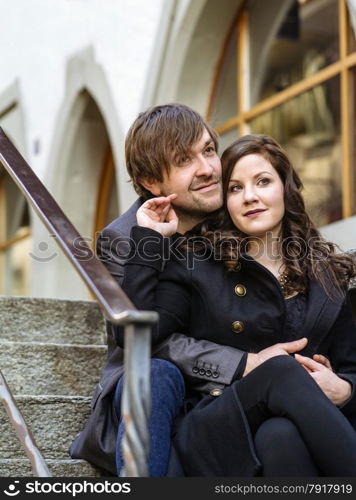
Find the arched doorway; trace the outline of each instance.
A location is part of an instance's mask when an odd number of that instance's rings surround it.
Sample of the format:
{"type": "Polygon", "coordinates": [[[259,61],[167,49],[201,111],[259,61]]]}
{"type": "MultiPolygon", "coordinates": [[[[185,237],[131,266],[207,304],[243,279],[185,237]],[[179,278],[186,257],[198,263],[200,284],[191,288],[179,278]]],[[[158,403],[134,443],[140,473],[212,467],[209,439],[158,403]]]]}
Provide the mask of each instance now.
{"type": "MultiPolygon", "coordinates": [[[[86,90],[82,90],[78,95],[72,107],[60,149],[52,190],[59,204],[81,235],[94,250],[96,236],[110,220],[118,216],[119,209],[115,166],[106,123],[97,103],[91,94],[86,90]]],[[[73,298],[88,298],[89,296],[85,286],[60,252],[51,264],[55,280],[51,293],[52,295],[73,298]]]]}
{"type": "Polygon", "coordinates": [[[105,122],[98,105],[90,94],[86,90],[82,91],[73,107],[71,118],[76,124],[65,138],[61,166],[62,171],[60,177],[61,188],[60,199],[66,213],[84,238],[92,239],[95,232],[102,229],[109,220],[110,215],[118,212],[118,201],[117,197],[115,169],[111,146],[105,122]]]}

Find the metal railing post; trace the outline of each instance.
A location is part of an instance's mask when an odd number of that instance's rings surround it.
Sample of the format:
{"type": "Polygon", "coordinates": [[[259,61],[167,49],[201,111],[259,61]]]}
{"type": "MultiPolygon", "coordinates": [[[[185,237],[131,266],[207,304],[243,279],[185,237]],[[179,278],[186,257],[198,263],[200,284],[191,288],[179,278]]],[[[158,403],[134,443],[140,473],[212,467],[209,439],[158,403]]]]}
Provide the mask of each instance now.
{"type": "Polygon", "coordinates": [[[125,425],[125,430],[122,442],[123,455],[124,459],[124,469],[121,475],[124,477],[149,477],[147,459],[150,449],[148,426],[148,421],[151,409],[150,386],[150,348],[151,330],[150,326],[146,326],[134,324],[130,324],[125,327],[125,376],[121,410],[125,425]]]}
{"type": "Polygon", "coordinates": [[[150,386],[151,331],[151,326],[157,322],[158,316],[157,312],[143,311],[126,311],[120,319],[120,324],[125,326],[124,377],[124,386],[121,407],[121,412],[124,420],[125,428],[122,444],[124,463],[124,469],[121,474],[122,477],[149,477],[148,463],[149,447],[150,446],[148,424],[151,407],[150,386]]]}
{"type": "Polygon", "coordinates": [[[0,399],[4,405],[5,409],[10,420],[15,428],[17,436],[31,463],[32,469],[35,475],[41,477],[51,477],[51,475],[30,431],[27,426],[17,406],[9,388],[3,375],[0,369],[0,399]]]}

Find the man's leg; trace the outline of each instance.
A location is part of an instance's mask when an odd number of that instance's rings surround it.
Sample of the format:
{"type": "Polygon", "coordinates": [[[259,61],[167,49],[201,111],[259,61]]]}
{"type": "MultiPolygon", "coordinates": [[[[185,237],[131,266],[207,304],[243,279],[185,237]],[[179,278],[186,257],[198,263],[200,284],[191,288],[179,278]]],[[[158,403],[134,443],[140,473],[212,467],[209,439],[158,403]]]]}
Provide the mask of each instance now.
{"type": "Polygon", "coordinates": [[[257,430],[254,440],[257,454],[263,466],[262,475],[264,477],[317,477],[319,474],[311,457],[308,449],[297,428],[289,419],[281,417],[272,417],[264,421],[257,430]]]}
{"type": "MultiPolygon", "coordinates": [[[[174,418],[176,417],[183,402],[185,393],[184,379],[179,369],[173,364],[167,361],[159,359],[151,359],[151,413],[149,421],[150,446],[149,459],[149,472],[151,477],[165,477],[167,470],[171,446],[171,432],[174,418]]],[[[123,459],[121,445],[124,429],[124,423],[120,417],[117,440],[116,451],[116,461],[118,476],[123,466],[123,459]]],[[[116,411],[120,416],[120,410],[123,385],[123,376],[119,381],[116,388],[114,399],[114,403],[116,411]]]]}

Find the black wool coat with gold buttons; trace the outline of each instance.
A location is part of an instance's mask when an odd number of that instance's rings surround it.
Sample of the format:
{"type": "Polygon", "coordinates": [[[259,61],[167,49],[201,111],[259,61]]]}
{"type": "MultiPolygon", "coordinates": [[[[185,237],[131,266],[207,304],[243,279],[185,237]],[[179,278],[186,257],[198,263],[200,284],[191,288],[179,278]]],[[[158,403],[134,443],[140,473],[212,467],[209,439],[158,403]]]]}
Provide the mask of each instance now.
{"type": "MultiPolygon", "coordinates": [[[[169,262],[163,266],[162,254],[166,254],[165,241],[158,233],[149,229],[135,226],[132,230],[131,254],[125,266],[125,275],[122,287],[138,309],[155,310],[160,314],[159,324],[153,332],[153,343],[159,342],[172,333],[178,331],[199,339],[206,339],[218,344],[227,345],[248,352],[255,352],[277,343],[287,341],[285,304],[278,281],[266,268],[248,256],[242,257],[240,271],[229,273],[222,262],[210,258],[174,251],[169,262]]],[[[348,416],[356,413],[356,327],[353,321],[350,304],[347,300],[331,300],[316,282],[311,282],[307,295],[306,318],[299,337],[308,337],[307,347],[300,353],[309,356],[318,353],[328,356],[335,372],[352,383],[353,389],[351,398],[342,409],[348,416]]],[[[246,458],[246,470],[233,471],[233,475],[253,475],[259,467],[255,455],[244,416],[239,404],[235,401],[238,417],[231,431],[240,442],[243,436],[244,446],[240,447],[246,458]]],[[[195,475],[220,475],[208,468],[188,471],[195,475]]],[[[116,338],[117,344],[123,346],[123,331],[117,327],[116,338]]],[[[202,405],[209,404],[212,396],[208,395],[202,405]]],[[[220,472],[229,476],[229,471],[225,469],[220,472]]]]}
{"type": "MultiPolygon", "coordinates": [[[[132,253],[125,266],[125,275],[122,287],[138,309],[157,310],[160,316],[159,326],[153,331],[153,343],[159,342],[174,332],[179,331],[195,338],[210,340],[218,344],[227,345],[248,352],[257,352],[276,343],[287,341],[285,304],[279,283],[272,273],[252,258],[245,256],[240,260],[241,266],[239,272],[228,272],[222,262],[209,258],[202,258],[174,250],[172,258],[162,270],[162,253],[167,255],[167,249],[163,249],[164,240],[156,231],[136,226],[131,231],[132,253]]],[[[300,353],[309,356],[318,353],[327,355],[331,361],[334,371],[349,374],[351,380],[356,374],[356,331],[349,303],[331,300],[316,282],[311,282],[307,297],[307,308],[304,326],[300,332],[300,338],[307,336],[309,345],[300,353]]],[[[118,328],[116,334],[118,344],[123,345],[122,331],[118,328]]]]}

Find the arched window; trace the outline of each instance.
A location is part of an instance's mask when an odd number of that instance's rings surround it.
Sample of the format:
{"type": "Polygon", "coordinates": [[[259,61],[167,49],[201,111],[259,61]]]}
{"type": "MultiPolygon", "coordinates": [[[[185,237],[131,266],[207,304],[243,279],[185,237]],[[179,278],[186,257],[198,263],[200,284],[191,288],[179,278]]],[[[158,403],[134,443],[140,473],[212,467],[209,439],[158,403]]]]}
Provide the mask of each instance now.
{"type": "Polygon", "coordinates": [[[321,226],[356,213],[356,147],[356,134],[354,124],[356,117],[356,47],[355,34],[346,0],[279,0],[272,2],[257,0],[244,4],[238,13],[227,36],[218,66],[217,75],[213,84],[207,115],[220,134],[222,149],[239,135],[247,133],[265,133],[273,136],[284,146],[302,178],[305,188],[304,194],[308,208],[316,224],[321,226]]]}

